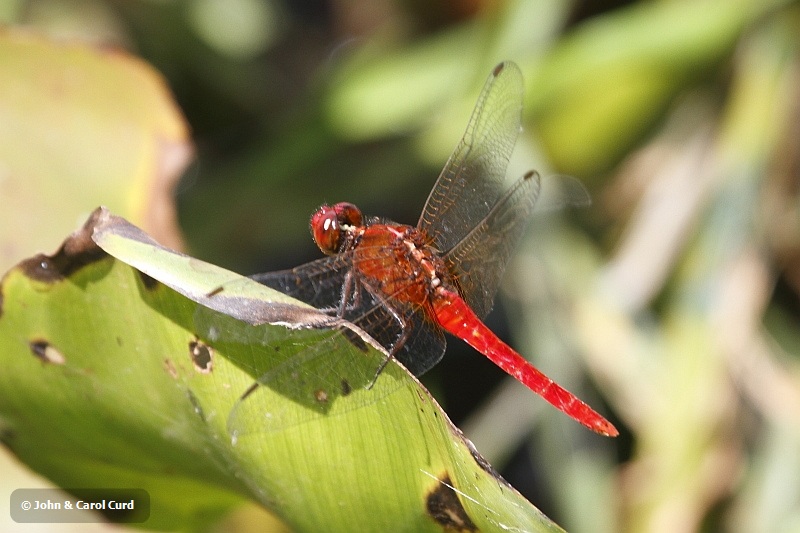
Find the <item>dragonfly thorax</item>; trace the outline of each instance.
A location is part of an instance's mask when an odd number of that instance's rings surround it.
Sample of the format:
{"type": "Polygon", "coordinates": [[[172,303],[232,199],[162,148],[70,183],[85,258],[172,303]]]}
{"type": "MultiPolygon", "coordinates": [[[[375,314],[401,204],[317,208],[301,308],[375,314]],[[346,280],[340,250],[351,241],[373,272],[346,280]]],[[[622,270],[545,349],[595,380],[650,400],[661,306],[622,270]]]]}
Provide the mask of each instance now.
{"type": "Polygon", "coordinates": [[[423,306],[429,302],[436,288],[447,282],[450,277],[444,260],[427,244],[428,240],[421,230],[411,226],[395,224],[374,224],[365,227],[358,232],[357,243],[353,250],[353,264],[362,279],[385,295],[407,303],[423,306]]]}

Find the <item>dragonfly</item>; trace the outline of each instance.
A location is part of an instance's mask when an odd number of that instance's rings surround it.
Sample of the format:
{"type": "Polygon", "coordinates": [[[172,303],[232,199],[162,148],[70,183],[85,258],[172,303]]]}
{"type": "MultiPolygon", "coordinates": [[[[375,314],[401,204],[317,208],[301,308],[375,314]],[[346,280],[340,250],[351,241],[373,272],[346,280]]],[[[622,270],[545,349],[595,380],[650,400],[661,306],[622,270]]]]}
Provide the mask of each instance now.
{"type": "MultiPolygon", "coordinates": [[[[504,185],[506,169],[521,128],[523,81],[518,66],[506,61],[494,67],[483,88],[463,136],[432,189],[416,226],[404,225],[376,217],[366,217],[355,205],[345,202],[321,206],[310,218],[311,235],[325,257],[291,269],[254,275],[251,279],[306,303],[331,316],[354,323],[415,375],[422,375],[442,359],[446,347],[445,331],[464,341],[545,400],[586,427],[602,435],[617,436],[616,428],[587,404],[546,376],[495,334],[481,321],[489,312],[509,260],[530,219],[541,190],[540,175],[530,170],[507,189],[504,185]]],[[[385,358],[375,370],[376,380],[390,358],[385,358]]],[[[259,385],[275,379],[275,372],[259,380],[259,385]]],[[[241,402],[256,389],[255,385],[242,396],[241,402]]]]}

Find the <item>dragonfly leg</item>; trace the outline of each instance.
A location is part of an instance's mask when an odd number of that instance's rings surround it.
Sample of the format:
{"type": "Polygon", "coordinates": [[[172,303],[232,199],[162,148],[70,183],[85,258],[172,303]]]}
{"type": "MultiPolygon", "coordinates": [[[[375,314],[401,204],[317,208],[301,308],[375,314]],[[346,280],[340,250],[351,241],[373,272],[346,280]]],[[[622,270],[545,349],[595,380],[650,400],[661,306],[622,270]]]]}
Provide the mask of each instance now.
{"type": "Polygon", "coordinates": [[[402,317],[390,303],[386,302],[385,301],[384,306],[390,313],[394,319],[400,326],[401,334],[392,344],[387,351],[389,355],[385,357],[381,364],[376,371],[372,380],[366,388],[369,390],[373,387],[378,377],[386,367],[390,359],[394,358],[395,356],[408,340],[411,334],[411,326],[404,321],[402,317]]]}
{"type": "Polygon", "coordinates": [[[357,309],[361,301],[361,293],[359,284],[355,278],[354,272],[352,270],[346,274],[342,289],[340,302],[336,314],[337,318],[346,318],[346,313],[355,309],[357,309]]]}

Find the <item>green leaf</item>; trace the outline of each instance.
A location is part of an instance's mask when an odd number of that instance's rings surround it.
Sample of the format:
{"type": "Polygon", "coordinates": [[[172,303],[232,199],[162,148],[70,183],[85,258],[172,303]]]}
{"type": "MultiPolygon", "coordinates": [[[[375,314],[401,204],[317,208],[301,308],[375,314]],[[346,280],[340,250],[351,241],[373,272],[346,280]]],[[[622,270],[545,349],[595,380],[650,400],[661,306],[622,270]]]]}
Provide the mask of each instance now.
{"type": "Polygon", "coordinates": [[[62,486],[145,488],[151,495],[152,515],[143,527],[183,529],[205,526],[243,499],[250,499],[275,512],[297,531],[382,531],[501,530],[561,531],[493,471],[414,377],[392,360],[374,381],[370,378],[387,355],[359,330],[232,273],[159,246],[137,228],[101,209],[52,256],[30,257],[8,272],[1,283],[0,323],[0,435],[5,445],[23,462],[62,486]],[[277,379],[266,379],[240,402],[242,396],[263,374],[277,379]]]}

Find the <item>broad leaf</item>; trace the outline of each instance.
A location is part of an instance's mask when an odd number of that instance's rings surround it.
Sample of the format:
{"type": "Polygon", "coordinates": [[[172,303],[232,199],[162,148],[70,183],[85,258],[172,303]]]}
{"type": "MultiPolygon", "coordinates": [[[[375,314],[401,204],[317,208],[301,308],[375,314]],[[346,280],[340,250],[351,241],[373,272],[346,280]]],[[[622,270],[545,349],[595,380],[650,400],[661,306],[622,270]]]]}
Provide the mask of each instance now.
{"type": "Polygon", "coordinates": [[[152,515],[145,528],[187,528],[205,524],[246,497],[272,510],[298,531],[387,531],[494,530],[559,531],[557,527],[498,476],[454,426],[424,388],[402,367],[391,360],[377,380],[365,379],[387,355],[363,332],[217,267],[161,247],[136,228],[103,210],[99,211],[52,256],[39,255],[22,262],[3,277],[0,316],[0,416],[2,441],[24,462],[64,487],[81,486],[143,488],[151,493],[152,515]],[[257,387],[241,402],[241,397],[264,373],[287,376],[257,387]],[[321,353],[313,348],[321,342],[331,349],[321,353]]]}

